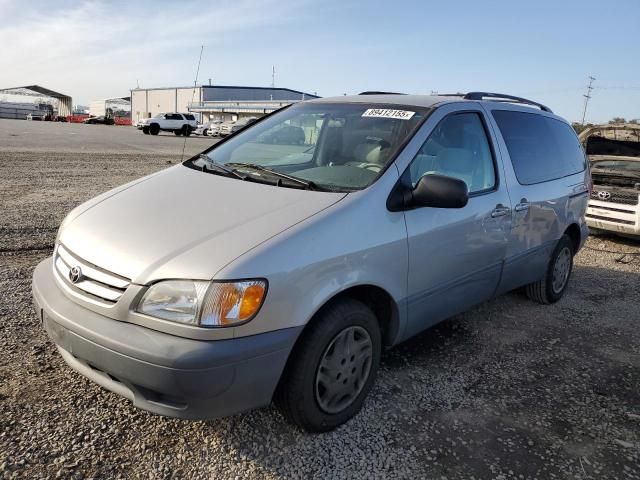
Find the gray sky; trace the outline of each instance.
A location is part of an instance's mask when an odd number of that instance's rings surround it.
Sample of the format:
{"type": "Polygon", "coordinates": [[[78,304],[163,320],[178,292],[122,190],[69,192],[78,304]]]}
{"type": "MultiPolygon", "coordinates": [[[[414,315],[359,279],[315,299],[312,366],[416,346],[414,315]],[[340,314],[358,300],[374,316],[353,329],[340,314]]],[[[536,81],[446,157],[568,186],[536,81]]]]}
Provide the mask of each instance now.
{"type": "Polygon", "coordinates": [[[569,120],[580,120],[588,74],[597,77],[587,120],[597,122],[616,116],[640,118],[640,65],[637,52],[637,38],[640,25],[640,1],[618,0],[614,5],[594,0],[574,1],[540,0],[533,2],[459,0],[455,2],[400,0],[394,2],[341,0],[312,1],[308,0],[128,1],[36,1],[0,0],[0,88],[36,84],[73,96],[74,102],[86,104],[93,99],[128,95],[130,88],[193,85],[200,45],[205,44],[199,83],[227,84],[261,86],[270,85],[272,64],[276,66],[276,85],[328,96],[370,89],[420,93],[483,90],[526,96],[544,103],[569,120]]]}

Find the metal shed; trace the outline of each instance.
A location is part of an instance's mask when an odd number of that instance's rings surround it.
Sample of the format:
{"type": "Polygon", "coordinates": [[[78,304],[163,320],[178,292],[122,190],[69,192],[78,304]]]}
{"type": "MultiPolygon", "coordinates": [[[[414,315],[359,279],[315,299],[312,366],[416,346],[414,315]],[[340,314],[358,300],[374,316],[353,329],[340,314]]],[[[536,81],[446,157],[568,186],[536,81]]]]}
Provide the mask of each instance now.
{"type": "Polygon", "coordinates": [[[72,97],[46,88],[38,85],[29,85],[24,86],[5,88],[0,89],[0,93],[12,95],[39,97],[43,96],[52,98],[57,101],[57,115],[62,116],[66,116],[71,115],[72,109],[72,97]]]}

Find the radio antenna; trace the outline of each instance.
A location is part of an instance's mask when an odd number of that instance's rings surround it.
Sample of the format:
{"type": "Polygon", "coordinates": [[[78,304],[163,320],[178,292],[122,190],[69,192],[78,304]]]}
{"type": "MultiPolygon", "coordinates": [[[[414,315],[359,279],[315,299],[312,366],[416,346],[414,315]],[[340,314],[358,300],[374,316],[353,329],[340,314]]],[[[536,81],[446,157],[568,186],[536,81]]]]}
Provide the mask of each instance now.
{"type": "MultiPolygon", "coordinates": [[[[201,48],[197,65],[196,73],[194,81],[194,86],[192,92],[191,106],[194,102],[195,93],[197,86],[198,79],[201,61],[204,45],[201,45],[201,48]]],[[[184,161],[184,155],[188,136],[186,134],[185,136],[182,150],[181,161],[184,161]]]]}

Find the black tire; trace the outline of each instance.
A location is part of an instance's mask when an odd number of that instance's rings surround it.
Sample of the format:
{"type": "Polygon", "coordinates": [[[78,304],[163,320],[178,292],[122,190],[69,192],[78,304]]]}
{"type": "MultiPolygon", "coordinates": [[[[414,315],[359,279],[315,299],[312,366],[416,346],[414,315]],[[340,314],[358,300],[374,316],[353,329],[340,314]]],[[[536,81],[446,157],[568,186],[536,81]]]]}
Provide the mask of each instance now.
{"type": "Polygon", "coordinates": [[[174,135],[179,136],[183,135],[182,134],[182,131],[180,130],[174,130],[174,135]]]}
{"type": "Polygon", "coordinates": [[[148,126],[144,126],[142,129],[143,133],[147,135],[151,132],[149,132],[149,128],[148,126]]]}
{"type": "Polygon", "coordinates": [[[204,129],[202,132],[202,136],[205,137],[208,135],[208,129],[204,129]]]}
{"type": "Polygon", "coordinates": [[[149,131],[151,135],[158,135],[159,131],[160,133],[160,128],[158,124],[151,124],[149,127],[149,131]]]}
{"type": "Polygon", "coordinates": [[[531,299],[542,304],[551,304],[560,300],[566,291],[572,271],[574,251],[573,250],[573,243],[570,237],[565,233],[558,242],[551,256],[544,278],[525,287],[526,294],[531,299]]]}
{"type": "MultiPolygon", "coordinates": [[[[347,298],[332,303],[325,307],[305,330],[297,342],[288,362],[274,397],[275,403],[288,421],[309,432],[325,432],[333,429],[346,422],[358,413],[374,381],[379,364],[382,346],[380,329],[375,315],[366,305],[356,300],[347,298]],[[361,357],[354,360],[357,354],[349,358],[350,352],[338,362],[330,363],[336,367],[325,369],[320,363],[328,364],[335,355],[341,357],[344,351],[340,351],[336,346],[342,334],[346,338],[352,336],[355,342],[367,342],[367,334],[370,341],[370,349],[363,343],[358,343],[361,357]],[[341,392],[338,400],[347,404],[335,411],[328,411],[321,404],[331,402],[322,396],[328,397],[335,392],[341,392]],[[323,388],[321,377],[329,378],[332,384],[333,392],[323,388]]],[[[347,348],[347,352],[357,351],[347,348]]]]}
{"type": "Polygon", "coordinates": [[[188,125],[183,125],[181,132],[184,136],[190,136],[192,132],[192,128],[188,125]]]}

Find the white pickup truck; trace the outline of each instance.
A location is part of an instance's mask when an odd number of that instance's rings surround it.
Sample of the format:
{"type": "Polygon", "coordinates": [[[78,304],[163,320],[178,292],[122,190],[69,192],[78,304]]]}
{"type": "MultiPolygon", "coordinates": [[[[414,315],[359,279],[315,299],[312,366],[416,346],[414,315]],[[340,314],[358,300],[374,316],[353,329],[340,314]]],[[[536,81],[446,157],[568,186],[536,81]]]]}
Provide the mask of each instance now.
{"type": "Polygon", "coordinates": [[[177,136],[182,135],[189,136],[197,127],[197,121],[192,113],[161,113],[152,118],[141,120],[137,124],[137,128],[145,134],[157,135],[161,131],[171,131],[177,136]]]}

